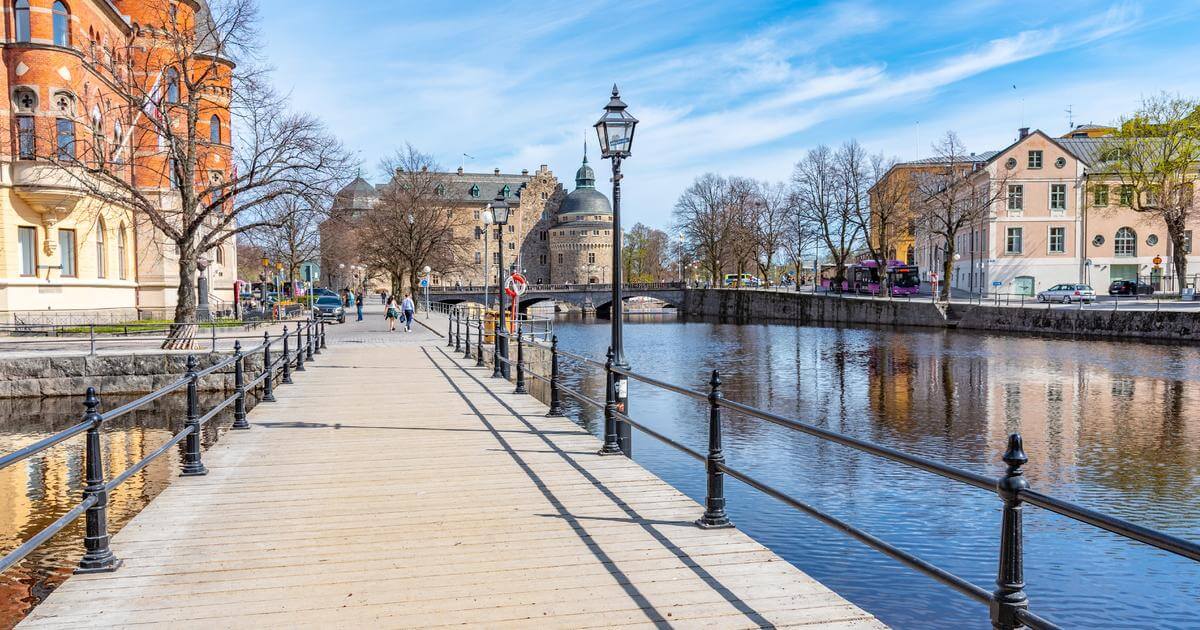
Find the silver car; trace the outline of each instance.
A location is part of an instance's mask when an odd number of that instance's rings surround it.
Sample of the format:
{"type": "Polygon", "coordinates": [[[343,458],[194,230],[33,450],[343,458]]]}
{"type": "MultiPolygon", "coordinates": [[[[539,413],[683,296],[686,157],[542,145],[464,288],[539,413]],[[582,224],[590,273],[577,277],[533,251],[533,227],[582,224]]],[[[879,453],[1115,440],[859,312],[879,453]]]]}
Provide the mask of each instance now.
{"type": "Polygon", "coordinates": [[[1093,289],[1089,285],[1083,284],[1060,284],[1052,287],[1037,294],[1037,298],[1039,302],[1060,302],[1064,304],[1068,304],[1074,302],[1083,302],[1088,303],[1096,301],[1096,295],[1093,289]]]}

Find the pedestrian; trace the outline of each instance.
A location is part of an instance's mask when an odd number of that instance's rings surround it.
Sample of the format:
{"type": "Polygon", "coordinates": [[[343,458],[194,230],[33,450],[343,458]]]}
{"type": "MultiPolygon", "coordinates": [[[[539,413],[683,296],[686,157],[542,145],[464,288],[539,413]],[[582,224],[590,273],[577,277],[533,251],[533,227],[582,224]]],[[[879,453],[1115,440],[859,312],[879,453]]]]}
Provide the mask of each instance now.
{"type": "Polygon", "coordinates": [[[381,304],[386,306],[388,299],[388,294],[385,290],[380,290],[379,294],[381,299],[381,304]]]}
{"type": "Polygon", "coordinates": [[[396,321],[400,316],[400,310],[394,298],[395,297],[389,297],[386,302],[385,318],[388,322],[390,332],[395,332],[396,321]]]}
{"type": "Polygon", "coordinates": [[[365,297],[360,291],[356,297],[356,301],[357,321],[363,321],[364,297],[365,297]]]}
{"type": "Polygon", "coordinates": [[[406,292],[401,307],[402,314],[405,324],[406,332],[411,332],[411,328],[414,317],[415,306],[413,301],[409,292],[406,292]]]}

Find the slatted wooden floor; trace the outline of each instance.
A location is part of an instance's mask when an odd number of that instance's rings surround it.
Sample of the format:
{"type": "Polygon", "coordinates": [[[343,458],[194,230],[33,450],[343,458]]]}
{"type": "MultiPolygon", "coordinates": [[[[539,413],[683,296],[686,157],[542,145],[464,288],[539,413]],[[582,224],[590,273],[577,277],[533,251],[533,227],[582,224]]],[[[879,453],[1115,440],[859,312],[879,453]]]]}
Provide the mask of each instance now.
{"type": "Polygon", "coordinates": [[[20,627],[104,627],[146,625],[207,628],[276,627],[423,627],[464,624],[482,627],[744,627],[808,625],[823,628],[879,628],[877,621],[735,529],[705,531],[692,526],[702,507],[623,457],[598,457],[598,440],[565,418],[544,418],[545,406],[446,354],[429,331],[387,333],[376,316],[366,322],[331,328],[331,347],[291,385],[279,389],[279,403],[261,405],[251,412],[252,431],[227,433],[205,456],[209,476],[178,479],[114,537],[113,548],[125,565],[116,573],[73,577],[27,618],[20,627]]]}

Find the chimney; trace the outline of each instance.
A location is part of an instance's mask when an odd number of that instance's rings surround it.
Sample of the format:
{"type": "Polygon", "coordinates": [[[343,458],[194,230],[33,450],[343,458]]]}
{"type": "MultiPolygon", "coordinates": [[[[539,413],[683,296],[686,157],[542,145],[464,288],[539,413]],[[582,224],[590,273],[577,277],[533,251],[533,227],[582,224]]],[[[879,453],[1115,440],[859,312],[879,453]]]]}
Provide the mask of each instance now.
{"type": "Polygon", "coordinates": [[[494,175],[499,176],[500,174],[500,169],[498,168],[494,168],[494,175]]]}
{"type": "Polygon", "coordinates": [[[1019,130],[1019,135],[1018,139],[1024,139],[1029,135],[1030,129],[1029,127],[1020,127],[1019,130]]]}
{"type": "Polygon", "coordinates": [[[461,167],[458,167],[457,172],[458,175],[462,175],[464,171],[463,167],[459,166],[461,167]]]}
{"type": "Polygon", "coordinates": [[[527,176],[528,174],[528,169],[522,169],[521,173],[523,176],[527,176]]]}
{"type": "Polygon", "coordinates": [[[425,165],[424,164],[421,168],[421,172],[423,172],[423,173],[428,171],[428,167],[425,165]]]}

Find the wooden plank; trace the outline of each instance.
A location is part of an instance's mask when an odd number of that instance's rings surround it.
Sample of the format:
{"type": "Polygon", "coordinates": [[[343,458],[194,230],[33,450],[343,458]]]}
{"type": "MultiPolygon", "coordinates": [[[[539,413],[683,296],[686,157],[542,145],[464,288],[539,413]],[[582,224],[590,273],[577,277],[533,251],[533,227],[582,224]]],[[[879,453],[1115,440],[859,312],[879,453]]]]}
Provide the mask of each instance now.
{"type": "Polygon", "coordinates": [[[376,627],[432,627],[452,625],[576,628],[624,626],[881,628],[882,624],[735,529],[703,531],[691,524],[703,511],[698,504],[625,457],[598,457],[598,440],[565,418],[544,418],[545,406],[450,353],[429,332],[378,333],[369,321],[330,328],[330,348],[289,386],[278,388],[279,403],[259,405],[250,415],[253,431],[227,433],[204,457],[209,476],[176,480],[113,538],[113,550],[126,564],[116,573],[71,577],[19,626],[25,628],[134,625],[211,628],[369,626],[376,627]]]}

